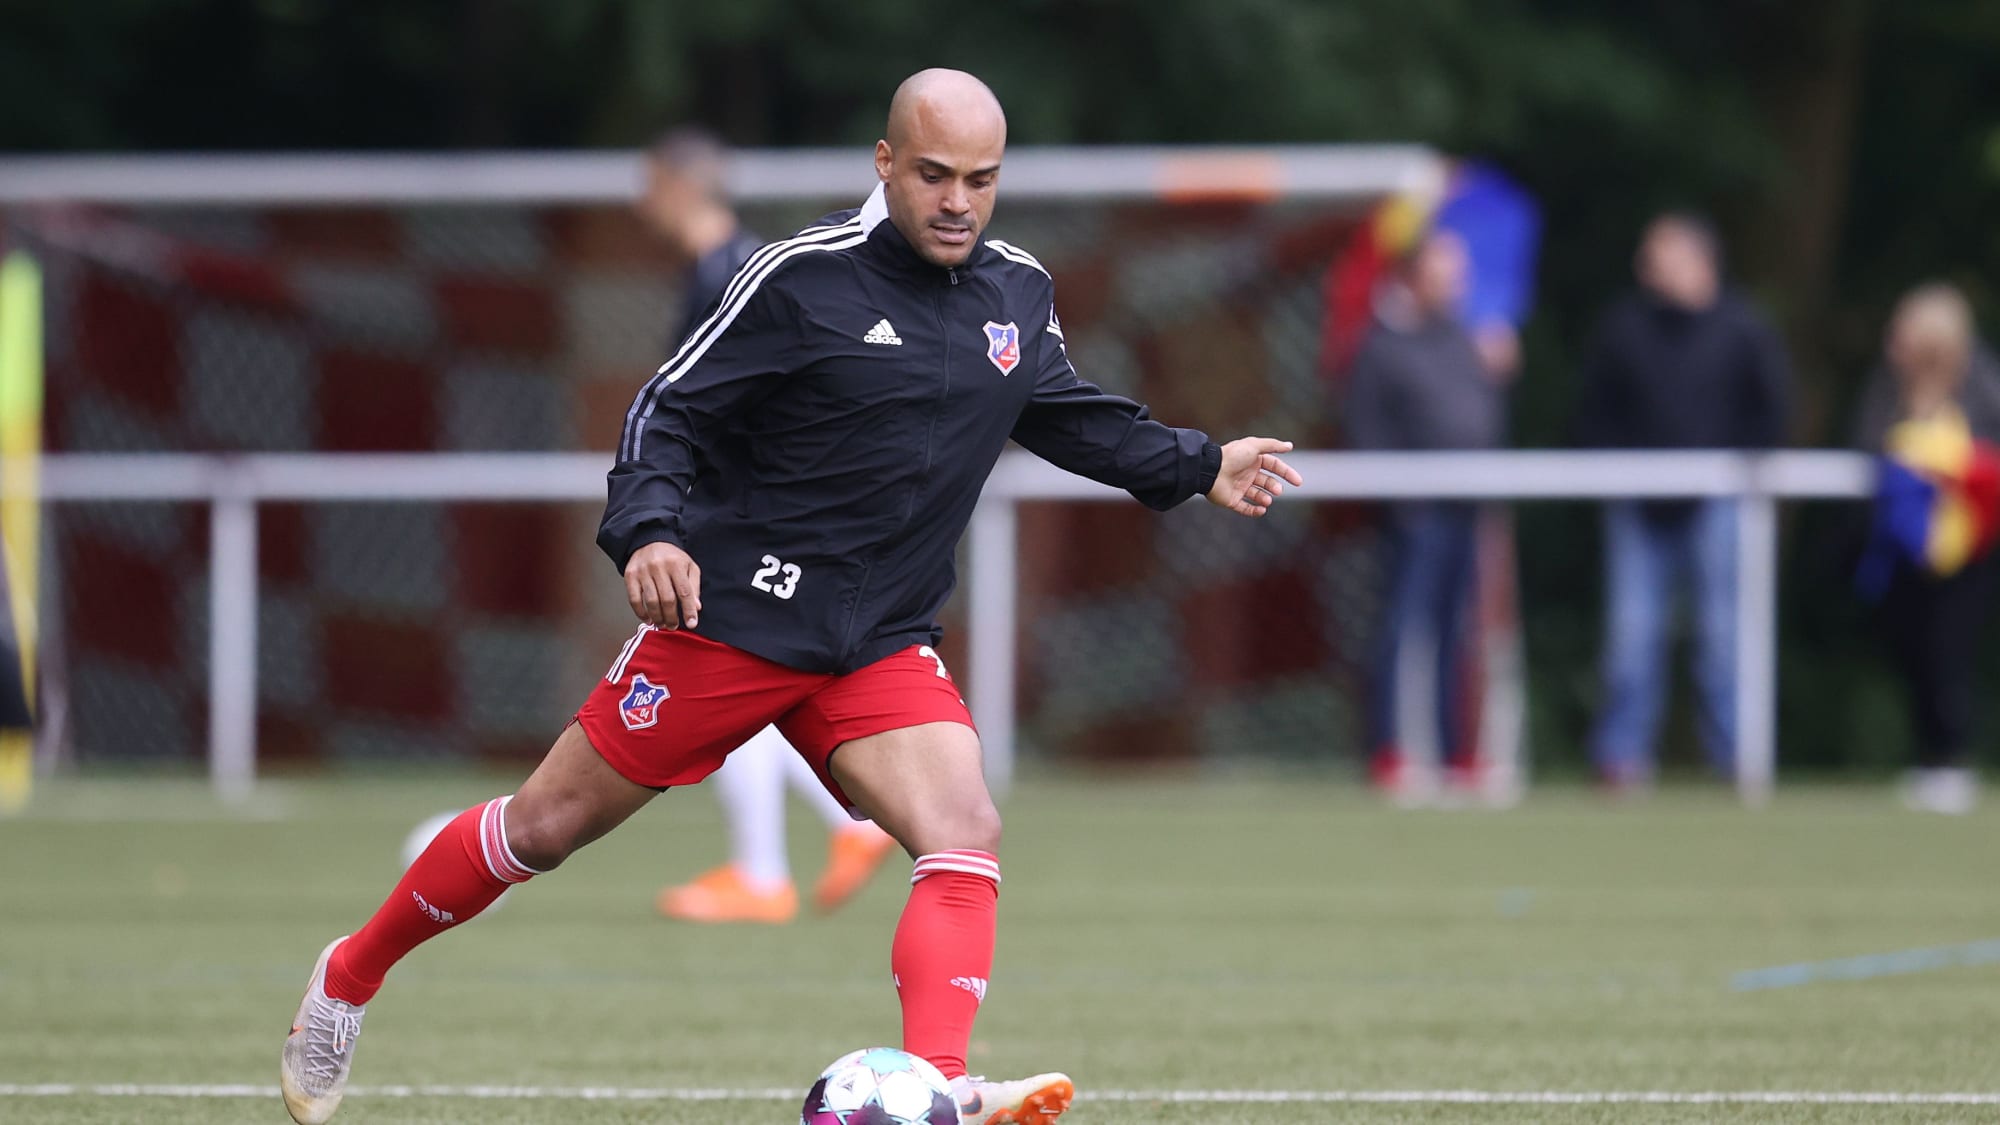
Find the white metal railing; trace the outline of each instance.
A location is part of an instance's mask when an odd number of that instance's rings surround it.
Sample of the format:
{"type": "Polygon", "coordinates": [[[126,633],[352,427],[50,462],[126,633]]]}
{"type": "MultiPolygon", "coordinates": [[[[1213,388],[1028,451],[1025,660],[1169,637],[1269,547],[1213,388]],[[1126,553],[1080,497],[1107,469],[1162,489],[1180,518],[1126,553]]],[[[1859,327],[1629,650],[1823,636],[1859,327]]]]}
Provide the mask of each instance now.
{"type": "MultiPolygon", "coordinates": [[[[498,151],[458,153],[116,154],[0,157],[0,205],[76,202],[188,205],[265,205],[549,203],[625,203],[642,183],[641,154],[625,149],[590,151],[498,151]]],[[[1252,146],[1018,146],[1007,155],[1004,192],[1009,200],[1043,199],[1088,200],[1220,196],[1261,199],[1373,200],[1401,192],[1433,194],[1445,184],[1445,162],[1434,150],[1413,144],[1319,144],[1252,146]]],[[[744,149],[731,153],[728,187],[736,202],[862,198],[874,180],[872,145],[837,148],[744,149]]]]}
{"type": "MultiPolygon", "coordinates": [[[[265,501],[532,500],[602,501],[607,458],[597,454],[375,454],[117,455],[71,454],[44,458],[41,493],[47,501],[174,500],[211,505],[210,772],[217,791],[231,798],[247,795],[255,780],[258,503],[265,501]]],[[[1306,451],[1288,455],[1307,481],[1284,501],[1388,499],[1597,500],[1625,498],[1730,497],[1739,498],[1738,707],[1737,786],[1746,802],[1759,804],[1770,795],[1775,766],[1776,503],[1785,499],[1843,499],[1867,496],[1873,478],[1869,458],[1850,452],[1594,452],[1362,453],[1306,451]]],[[[1121,492],[1068,473],[1014,450],[1002,457],[985,490],[970,529],[971,568],[966,578],[970,653],[967,694],[987,749],[990,775],[997,788],[1010,781],[1014,760],[1018,503],[1043,500],[1132,502],[1121,492]]]]}

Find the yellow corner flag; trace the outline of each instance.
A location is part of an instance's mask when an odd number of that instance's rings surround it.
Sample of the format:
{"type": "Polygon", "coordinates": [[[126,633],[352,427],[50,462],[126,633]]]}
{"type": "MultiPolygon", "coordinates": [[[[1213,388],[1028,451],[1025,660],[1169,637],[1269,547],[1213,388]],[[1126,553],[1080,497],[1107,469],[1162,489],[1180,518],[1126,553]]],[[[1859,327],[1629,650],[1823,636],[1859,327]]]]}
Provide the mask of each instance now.
{"type": "Polygon", "coordinates": [[[5,598],[11,614],[12,647],[18,668],[0,668],[0,699],[18,700],[19,714],[0,728],[0,816],[20,811],[29,799],[33,777],[33,734],[27,723],[35,693],[35,657],[38,631],[39,489],[43,397],[42,280],[39,266],[29,254],[16,250],[0,261],[0,546],[4,547],[5,598]]]}

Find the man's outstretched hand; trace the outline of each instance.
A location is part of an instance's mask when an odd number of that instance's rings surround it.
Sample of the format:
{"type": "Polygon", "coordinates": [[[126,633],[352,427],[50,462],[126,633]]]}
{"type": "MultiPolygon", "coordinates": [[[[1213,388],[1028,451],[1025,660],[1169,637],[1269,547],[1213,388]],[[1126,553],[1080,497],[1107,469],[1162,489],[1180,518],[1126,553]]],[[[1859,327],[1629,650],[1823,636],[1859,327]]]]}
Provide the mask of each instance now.
{"type": "Polygon", "coordinates": [[[1210,502],[1249,517],[1261,516],[1282,493],[1285,484],[1303,485],[1300,474],[1275,455],[1292,450],[1292,442],[1258,437],[1245,437],[1221,446],[1221,463],[1215,482],[1206,495],[1210,502]]]}
{"type": "Polygon", "coordinates": [[[654,542],[641,547],[632,554],[625,567],[624,576],[630,606],[637,617],[644,623],[668,630],[697,626],[700,606],[700,570],[680,547],[664,542],[654,542]]]}

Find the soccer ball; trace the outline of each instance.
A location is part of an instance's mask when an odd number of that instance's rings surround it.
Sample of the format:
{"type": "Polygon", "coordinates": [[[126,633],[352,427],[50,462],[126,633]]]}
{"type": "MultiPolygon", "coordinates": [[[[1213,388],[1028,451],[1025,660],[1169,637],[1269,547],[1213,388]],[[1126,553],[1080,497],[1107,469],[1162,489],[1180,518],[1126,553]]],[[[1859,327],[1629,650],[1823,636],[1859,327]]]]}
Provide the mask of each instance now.
{"type": "Polygon", "coordinates": [[[897,1049],[882,1047],[854,1051],[830,1064],[807,1093],[800,1118],[801,1125],[959,1125],[957,1106],[944,1076],[926,1060],[897,1049]]]}
{"type": "MultiPolygon", "coordinates": [[[[419,823],[407,836],[402,847],[402,865],[406,871],[438,835],[465,810],[456,810],[438,813],[419,823]]],[[[498,897],[482,914],[490,912],[498,908],[512,892],[511,886],[498,897]]]]}

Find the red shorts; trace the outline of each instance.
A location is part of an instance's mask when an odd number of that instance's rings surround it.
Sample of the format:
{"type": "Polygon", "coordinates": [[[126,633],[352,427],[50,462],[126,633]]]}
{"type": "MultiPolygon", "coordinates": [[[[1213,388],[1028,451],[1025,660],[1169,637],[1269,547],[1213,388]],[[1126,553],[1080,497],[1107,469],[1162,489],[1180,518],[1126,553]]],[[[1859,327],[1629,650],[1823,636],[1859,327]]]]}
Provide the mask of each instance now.
{"type": "Polygon", "coordinates": [[[844,807],[854,807],[830,775],[827,762],[843,742],[905,727],[943,721],[973,726],[968,709],[940,659],[930,646],[912,646],[844,676],[799,671],[684,630],[666,631],[642,625],[575,715],[594,749],[626,779],[655,789],[695,784],[720,767],[726,756],[767,725],[775,724],[844,807]]]}

